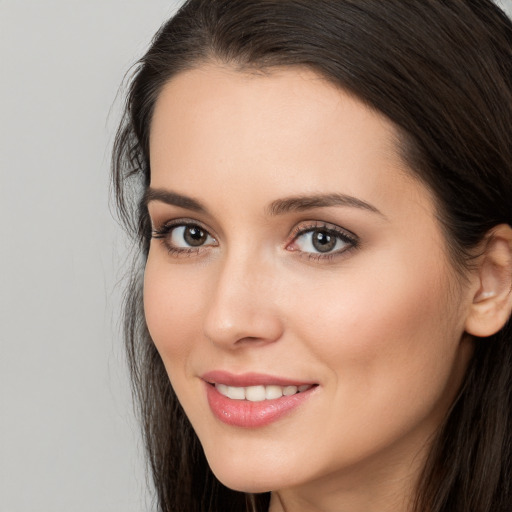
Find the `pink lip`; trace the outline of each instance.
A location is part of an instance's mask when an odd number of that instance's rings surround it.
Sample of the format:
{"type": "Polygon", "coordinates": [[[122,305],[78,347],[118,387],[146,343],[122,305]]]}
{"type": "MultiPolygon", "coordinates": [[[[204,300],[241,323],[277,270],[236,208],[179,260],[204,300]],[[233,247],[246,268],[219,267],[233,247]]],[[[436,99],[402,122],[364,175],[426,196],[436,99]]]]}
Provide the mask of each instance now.
{"type": "Polygon", "coordinates": [[[209,383],[221,383],[229,386],[242,387],[261,385],[271,385],[286,386],[293,385],[297,386],[304,385],[313,385],[317,383],[309,381],[302,381],[279,377],[255,373],[248,373],[237,375],[224,371],[218,370],[205,373],[201,377],[203,380],[209,383]]]}
{"type": "Polygon", "coordinates": [[[255,402],[244,400],[233,400],[219,393],[212,383],[222,383],[230,386],[245,387],[255,385],[277,385],[281,386],[311,384],[307,382],[302,382],[256,374],[235,375],[224,372],[214,371],[201,376],[205,383],[207,399],[211,410],[215,417],[224,423],[233,426],[247,428],[256,428],[266,426],[291,412],[302,404],[314,393],[318,386],[314,386],[309,390],[289,396],[284,396],[278,399],[255,402]]]}

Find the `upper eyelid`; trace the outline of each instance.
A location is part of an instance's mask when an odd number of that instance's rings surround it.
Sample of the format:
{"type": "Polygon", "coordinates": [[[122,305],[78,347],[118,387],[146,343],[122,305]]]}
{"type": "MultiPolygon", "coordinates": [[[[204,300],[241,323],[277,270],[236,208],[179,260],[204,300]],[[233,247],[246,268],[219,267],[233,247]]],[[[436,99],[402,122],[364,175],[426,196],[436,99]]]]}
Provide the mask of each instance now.
{"type": "Polygon", "coordinates": [[[154,219],[150,219],[151,221],[151,228],[152,232],[169,228],[169,229],[181,226],[185,226],[196,225],[200,227],[209,233],[213,238],[217,238],[214,234],[213,230],[207,225],[203,222],[196,219],[189,218],[185,217],[181,217],[175,219],[165,220],[161,222],[155,222],[154,219]]]}
{"type": "Polygon", "coordinates": [[[321,221],[310,221],[308,226],[308,221],[304,222],[300,223],[293,228],[291,235],[293,239],[302,234],[317,230],[324,229],[328,231],[332,231],[341,235],[345,235],[346,237],[355,241],[359,240],[359,238],[356,234],[349,230],[338,225],[329,222],[321,221]]]}

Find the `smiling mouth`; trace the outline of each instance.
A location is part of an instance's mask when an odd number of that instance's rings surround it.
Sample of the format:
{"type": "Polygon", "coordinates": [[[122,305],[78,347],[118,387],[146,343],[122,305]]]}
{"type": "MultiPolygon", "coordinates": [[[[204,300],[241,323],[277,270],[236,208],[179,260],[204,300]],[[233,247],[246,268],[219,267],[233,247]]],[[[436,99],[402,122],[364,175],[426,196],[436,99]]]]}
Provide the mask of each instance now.
{"type": "Polygon", "coordinates": [[[248,373],[241,375],[236,375],[221,371],[213,371],[202,376],[206,389],[206,396],[211,411],[218,420],[231,426],[246,428],[259,428],[269,425],[285,415],[291,414],[293,410],[300,407],[314,395],[320,384],[294,381],[262,374],[248,373]]]}
{"type": "Polygon", "coordinates": [[[233,400],[244,400],[254,402],[259,402],[267,400],[275,400],[283,397],[290,396],[307,391],[315,386],[314,385],[308,384],[298,386],[292,385],[285,386],[273,385],[259,385],[243,387],[228,386],[228,385],[218,383],[212,384],[221,395],[222,395],[233,400]]]}

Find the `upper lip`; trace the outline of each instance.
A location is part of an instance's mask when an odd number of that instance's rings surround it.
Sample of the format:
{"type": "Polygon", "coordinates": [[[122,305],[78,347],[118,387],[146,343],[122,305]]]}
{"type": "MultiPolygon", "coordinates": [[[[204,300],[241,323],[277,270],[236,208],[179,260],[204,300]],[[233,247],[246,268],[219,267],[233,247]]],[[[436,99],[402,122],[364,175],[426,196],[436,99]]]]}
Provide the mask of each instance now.
{"type": "Polygon", "coordinates": [[[212,370],[201,375],[202,380],[212,384],[223,384],[235,387],[244,387],[260,385],[294,386],[307,385],[313,385],[317,383],[313,382],[296,379],[280,377],[266,374],[254,373],[235,374],[221,370],[212,370]]]}

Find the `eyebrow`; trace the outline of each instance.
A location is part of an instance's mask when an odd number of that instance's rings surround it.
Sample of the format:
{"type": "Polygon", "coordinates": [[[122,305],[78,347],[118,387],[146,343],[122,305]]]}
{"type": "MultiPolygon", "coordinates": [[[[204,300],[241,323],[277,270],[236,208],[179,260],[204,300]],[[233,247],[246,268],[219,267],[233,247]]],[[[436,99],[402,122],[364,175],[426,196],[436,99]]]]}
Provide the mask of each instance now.
{"type": "Polygon", "coordinates": [[[208,214],[208,210],[197,200],[187,196],[163,189],[148,188],[145,193],[142,199],[142,204],[146,206],[153,201],[159,201],[171,205],[197,212],[208,214]]]}
{"type": "Polygon", "coordinates": [[[298,196],[276,200],[271,203],[268,209],[269,215],[280,215],[292,212],[302,211],[315,208],[339,206],[356,208],[366,210],[370,212],[378,214],[383,217],[385,217],[376,207],[362,200],[349,195],[335,193],[333,194],[320,194],[308,196],[298,196]]]}
{"type": "MultiPolygon", "coordinates": [[[[317,208],[338,206],[362,209],[379,215],[386,218],[376,207],[362,200],[349,195],[336,193],[334,194],[323,194],[296,196],[276,200],[271,203],[267,209],[268,215],[275,216],[317,208]]],[[[174,206],[205,214],[209,213],[206,207],[197,200],[193,198],[178,193],[163,189],[148,188],[143,197],[142,202],[146,207],[151,201],[159,201],[174,206]]]]}

